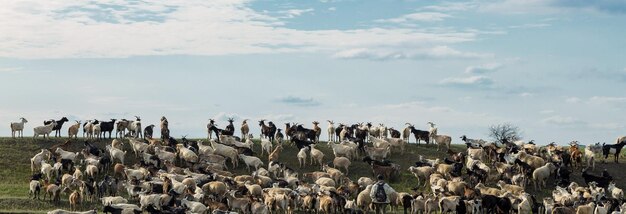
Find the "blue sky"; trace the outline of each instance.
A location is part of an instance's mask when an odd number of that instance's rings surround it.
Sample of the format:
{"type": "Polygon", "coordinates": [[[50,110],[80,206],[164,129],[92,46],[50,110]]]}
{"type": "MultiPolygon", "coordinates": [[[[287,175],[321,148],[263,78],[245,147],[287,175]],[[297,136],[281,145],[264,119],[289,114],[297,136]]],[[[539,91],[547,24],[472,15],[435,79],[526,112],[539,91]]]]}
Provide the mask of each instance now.
{"type": "MultiPolygon", "coordinates": [[[[227,116],[256,121],[266,119],[279,123],[298,122],[309,126],[312,120],[350,123],[371,121],[402,129],[407,121],[425,130],[427,121],[437,122],[440,132],[456,137],[465,134],[473,138],[487,138],[487,126],[508,121],[523,129],[524,139],[542,143],[578,140],[583,143],[612,142],[624,133],[626,117],[626,51],[626,2],[615,0],[580,1],[552,0],[459,1],[366,1],[344,0],[302,1],[229,0],[207,1],[34,1],[3,1],[0,11],[0,88],[0,122],[16,121],[22,116],[29,120],[27,135],[45,119],[67,116],[74,120],[143,117],[146,124],[156,123],[161,116],[169,117],[174,135],[204,136],[207,119],[214,117],[223,128],[227,116]]],[[[0,135],[11,135],[7,126],[0,135]]],[[[259,134],[255,121],[252,132],[259,134]]]]}

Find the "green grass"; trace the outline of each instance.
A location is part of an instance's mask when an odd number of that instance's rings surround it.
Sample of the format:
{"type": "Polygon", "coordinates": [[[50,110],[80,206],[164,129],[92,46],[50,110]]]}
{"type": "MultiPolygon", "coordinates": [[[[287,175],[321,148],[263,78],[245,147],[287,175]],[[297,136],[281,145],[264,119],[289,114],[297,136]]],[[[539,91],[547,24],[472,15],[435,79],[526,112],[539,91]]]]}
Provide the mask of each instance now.
{"type": "MultiPolygon", "coordinates": [[[[68,138],[53,138],[49,140],[26,138],[22,139],[0,138],[0,212],[20,213],[30,213],[47,211],[59,208],[68,209],[67,194],[62,194],[60,205],[53,205],[46,201],[28,199],[28,184],[31,173],[30,168],[30,158],[44,148],[48,148],[56,144],[64,142],[68,138]]],[[[419,155],[429,158],[445,158],[447,154],[436,151],[436,145],[421,145],[409,144],[402,156],[398,150],[393,151],[390,159],[396,163],[400,164],[402,168],[400,176],[389,183],[396,191],[405,192],[411,192],[411,188],[417,186],[417,180],[406,169],[416,161],[419,155]]],[[[319,170],[319,166],[309,166],[299,169],[296,155],[298,151],[294,146],[288,144],[280,155],[279,161],[301,172],[310,172],[319,170]]],[[[599,174],[603,168],[608,169],[615,179],[619,187],[624,188],[622,176],[626,175],[626,168],[621,164],[605,164],[597,163],[595,173],[599,174]]],[[[350,179],[355,180],[363,176],[372,178],[371,167],[359,160],[354,160],[350,169],[350,179]]],[[[323,162],[331,162],[333,157],[332,151],[324,141],[316,147],[326,154],[323,162]]],[[[552,179],[548,183],[552,186],[537,192],[529,187],[529,192],[541,198],[549,195],[554,188],[552,179]]],[[[127,154],[126,158],[127,166],[136,162],[129,144],[124,144],[127,154]]],[[[76,151],[83,148],[82,139],[73,140],[69,150],[76,151]]],[[[238,174],[249,174],[244,165],[240,164],[238,168],[230,170],[238,174]]],[[[571,180],[581,183],[580,170],[576,169],[571,180]]],[[[101,209],[101,205],[88,203],[84,205],[84,210],[96,208],[101,209]]],[[[95,142],[97,146],[101,148],[110,143],[108,139],[95,142]]],[[[460,151],[465,150],[465,145],[453,145],[451,150],[460,151]]],[[[254,149],[255,153],[261,150],[257,142],[254,149]]],[[[267,166],[267,155],[262,155],[262,159],[267,166]]]]}

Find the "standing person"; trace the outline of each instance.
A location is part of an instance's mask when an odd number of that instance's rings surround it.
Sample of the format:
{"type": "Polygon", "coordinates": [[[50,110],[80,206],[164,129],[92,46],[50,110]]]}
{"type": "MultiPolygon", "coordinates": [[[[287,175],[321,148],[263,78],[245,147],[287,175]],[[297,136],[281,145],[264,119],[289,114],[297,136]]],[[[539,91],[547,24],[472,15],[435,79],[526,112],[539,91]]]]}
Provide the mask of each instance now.
{"type": "Polygon", "coordinates": [[[390,203],[390,194],[396,191],[390,186],[386,183],[384,182],[384,178],[381,174],[377,176],[378,182],[373,185],[371,189],[370,194],[371,199],[376,211],[376,214],[381,214],[379,213],[385,214],[387,205],[390,203]]]}

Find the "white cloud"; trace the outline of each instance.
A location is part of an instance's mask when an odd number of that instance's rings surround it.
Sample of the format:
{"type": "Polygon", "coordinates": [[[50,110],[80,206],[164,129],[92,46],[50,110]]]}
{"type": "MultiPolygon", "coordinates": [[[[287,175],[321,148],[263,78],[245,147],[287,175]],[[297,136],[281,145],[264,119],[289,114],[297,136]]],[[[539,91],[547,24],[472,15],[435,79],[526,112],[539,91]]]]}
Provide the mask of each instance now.
{"type": "MultiPolygon", "coordinates": [[[[281,20],[282,13],[275,16],[249,9],[248,0],[186,1],[142,2],[137,4],[115,1],[110,3],[123,9],[93,4],[81,1],[42,1],[3,1],[0,14],[0,57],[19,58],[48,58],[121,57],[144,55],[226,55],[235,54],[309,52],[331,53],[360,48],[372,49],[384,47],[393,50],[407,50],[420,49],[421,53],[406,53],[410,57],[414,56],[439,58],[452,57],[484,57],[482,54],[460,52],[449,47],[452,44],[474,41],[480,33],[468,31],[432,31],[421,29],[396,27],[384,28],[369,28],[342,30],[299,30],[287,28],[281,20]],[[100,15],[103,12],[114,14],[109,17],[100,15]],[[136,14],[143,14],[144,18],[136,14]]],[[[439,19],[447,16],[434,14],[410,16],[406,19],[439,19]]],[[[312,11],[311,9],[285,11],[290,16],[302,15],[312,11]]]]}
{"type": "Polygon", "coordinates": [[[617,123],[593,123],[588,125],[590,126],[588,127],[599,129],[603,129],[616,130],[623,129],[624,127],[624,125],[617,123]]]}
{"type": "Polygon", "coordinates": [[[503,66],[502,64],[498,63],[489,63],[485,64],[477,66],[469,66],[465,69],[465,73],[478,74],[482,74],[487,73],[494,72],[502,68],[503,66]]]}
{"type": "Polygon", "coordinates": [[[578,103],[582,100],[580,98],[576,97],[569,97],[564,100],[568,103],[578,103]]]}
{"type": "Polygon", "coordinates": [[[338,9],[335,7],[330,7],[326,10],[331,11],[335,11],[338,9]]]}
{"type": "Polygon", "coordinates": [[[398,24],[402,23],[419,22],[426,22],[443,21],[444,19],[452,17],[452,16],[444,13],[436,12],[417,12],[415,13],[407,14],[396,18],[375,20],[376,22],[387,23],[394,23],[398,24]]]}
{"type": "Polygon", "coordinates": [[[551,26],[551,24],[543,23],[526,23],[528,24],[517,25],[509,26],[509,28],[516,29],[524,29],[539,28],[543,28],[551,26]]]}
{"type": "Polygon", "coordinates": [[[472,2],[443,2],[443,3],[436,5],[425,6],[419,9],[421,10],[440,11],[440,12],[457,11],[464,11],[476,8],[477,6],[478,5],[472,2]]]}
{"type": "Polygon", "coordinates": [[[300,16],[307,13],[311,13],[315,11],[314,10],[313,8],[309,8],[305,9],[292,9],[284,11],[281,11],[281,13],[285,14],[285,18],[292,18],[300,16]]]}
{"type": "Polygon", "coordinates": [[[439,83],[443,85],[462,87],[467,87],[486,88],[490,87],[494,84],[494,80],[489,77],[485,76],[468,76],[470,77],[451,78],[447,78],[440,81],[439,83]]]}
{"type": "Polygon", "coordinates": [[[413,59],[475,59],[492,57],[494,54],[485,53],[463,52],[447,46],[435,46],[437,47],[407,50],[402,49],[398,50],[374,48],[370,49],[362,48],[350,49],[341,51],[334,54],[332,57],[342,59],[363,59],[386,60],[413,59]]]}
{"type": "Polygon", "coordinates": [[[519,96],[526,98],[534,97],[534,94],[532,93],[527,92],[523,92],[522,94],[521,92],[519,96]]]}
{"type": "Polygon", "coordinates": [[[540,111],[540,114],[552,114],[556,112],[553,110],[551,110],[547,109],[549,110],[544,110],[540,111]]]}
{"type": "Polygon", "coordinates": [[[600,96],[594,96],[589,99],[589,102],[593,104],[602,104],[621,105],[626,104],[626,97],[618,97],[600,96]]]}
{"type": "Polygon", "coordinates": [[[564,116],[556,115],[555,116],[551,116],[542,120],[542,122],[555,125],[571,125],[584,124],[584,121],[582,121],[576,118],[568,116],[564,116]]]}

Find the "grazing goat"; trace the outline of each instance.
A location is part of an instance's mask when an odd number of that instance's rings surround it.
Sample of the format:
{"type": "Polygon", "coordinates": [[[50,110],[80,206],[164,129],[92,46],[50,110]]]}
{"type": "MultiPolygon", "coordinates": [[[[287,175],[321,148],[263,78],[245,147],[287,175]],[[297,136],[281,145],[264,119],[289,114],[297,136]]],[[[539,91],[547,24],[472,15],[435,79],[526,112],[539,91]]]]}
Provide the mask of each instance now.
{"type": "Polygon", "coordinates": [[[440,151],[440,148],[442,145],[447,147],[446,148],[446,149],[450,149],[451,139],[451,137],[446,135],[438,135],[434,134],[436,135],[431,135],[432,139],[436,142],[438,147],[437,146],[437,151],[440,151]]]}
{"type": "Polygon", "coordinates": [[[17,132],[18,133],[18,137],[22,137],[23,139],[23,134],[24,124],[28,122],[24,117],[20,118],[20,122],[11,122],[10,125],[11,130],[12,134],[13,139],[14,138],[16,137],[15,133],[17,132]]]}
{"type": "MultiPolygon", "coordinates": [[[[70,121],[65,117],[63,117],[59,120],[55,121],[56,123],[57,124],[53,127],[53,131],[55,131],[55,137],[61,137],[61,129],[64,123],[70,121]]],[[[53,119],[52,121],[44,121],[44,125],[48,125],[48,124],[52,123],[53,119]]]]}
{"type": "Polygon", "coordinates": [[[39,136],[39,135],[43,135],[44,138],[49,137],[50,131],[51,133],[53,129],[56,125],[56,121],[51,121],[48,125],[40,126],[34,128],[34,136],[35,138],[39,136]]]}

